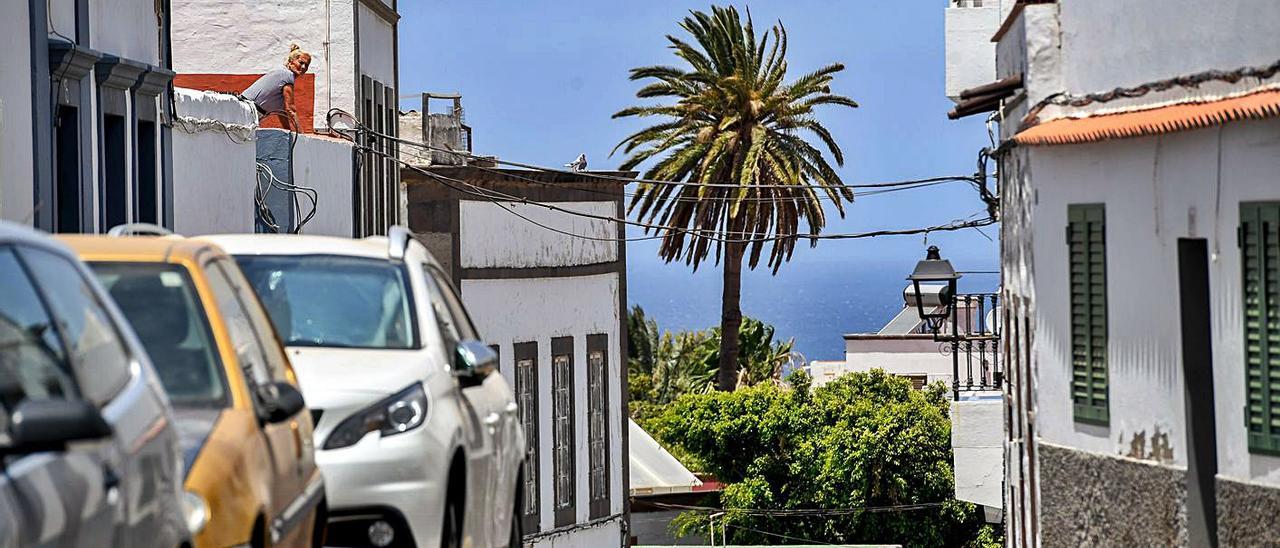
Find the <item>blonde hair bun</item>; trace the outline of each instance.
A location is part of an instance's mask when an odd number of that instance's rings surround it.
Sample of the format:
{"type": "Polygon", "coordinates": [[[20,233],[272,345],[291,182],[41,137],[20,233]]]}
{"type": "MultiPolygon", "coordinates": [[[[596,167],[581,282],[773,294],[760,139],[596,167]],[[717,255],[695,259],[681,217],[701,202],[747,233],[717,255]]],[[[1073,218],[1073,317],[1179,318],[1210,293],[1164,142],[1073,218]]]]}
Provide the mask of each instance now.
{"type": "Polygon", "coordinates": [[[286,58],[286,64],[291,62],[300,57],[305,56],[310,57],[310,53],[305,51],[296,43],[291,43],[289,47],[289,52],[286,58]]]}

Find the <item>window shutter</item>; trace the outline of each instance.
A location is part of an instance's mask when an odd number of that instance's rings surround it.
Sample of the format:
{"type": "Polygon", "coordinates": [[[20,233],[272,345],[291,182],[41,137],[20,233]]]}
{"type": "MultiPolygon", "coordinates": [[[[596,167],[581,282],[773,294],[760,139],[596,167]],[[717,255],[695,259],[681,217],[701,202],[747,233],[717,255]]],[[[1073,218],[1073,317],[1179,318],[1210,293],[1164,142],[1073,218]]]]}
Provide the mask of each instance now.
{"type": "Polygon", "coordinates": [[[1244,321],[1244,347],[1247,403],[1245,413],[1249,451],[1280,454],[1280,203],[1241,203],[1241,220],[1240,233],[1244,321]]]}
{"type": "Polygon", "coordinates": [[[1103,204],[1068,205],[1068,231],[1072,367],[1071,386],[1074,416],[1077,421],[1104,424],[1109,423],[1108,400],[1107,325],[1106,292],[1105,209],[1103,204]]]}

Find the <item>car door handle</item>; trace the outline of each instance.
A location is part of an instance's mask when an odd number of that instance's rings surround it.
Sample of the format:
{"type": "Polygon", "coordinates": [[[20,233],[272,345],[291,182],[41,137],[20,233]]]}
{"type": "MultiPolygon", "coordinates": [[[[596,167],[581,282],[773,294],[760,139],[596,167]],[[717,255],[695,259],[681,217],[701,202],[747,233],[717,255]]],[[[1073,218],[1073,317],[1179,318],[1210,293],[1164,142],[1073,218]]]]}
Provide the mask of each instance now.
{"type": "Polygon", "coordinates": [[[514,415],[518,412],[519,408],[518,404],[513,401],[507,404],[504,409],[504,412],[510,415],[514,415]]]}

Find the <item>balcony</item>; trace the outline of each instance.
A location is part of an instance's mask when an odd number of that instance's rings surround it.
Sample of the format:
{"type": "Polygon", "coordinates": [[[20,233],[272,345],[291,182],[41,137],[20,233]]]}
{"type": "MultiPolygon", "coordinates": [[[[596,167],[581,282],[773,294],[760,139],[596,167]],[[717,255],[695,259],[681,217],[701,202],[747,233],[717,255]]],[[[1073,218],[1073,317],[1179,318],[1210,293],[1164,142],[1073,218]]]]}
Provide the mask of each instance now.
{"type": "MultiPolygon", "coordinates": [[[[995,44],[991,41],[1001,22],[1001,0],[953,0],[945,12],[946,76],[945,86],[946,96],[958,102],[960,91],[996,80],[995,44]]],[[[1004,0],[1003,4],[1012,4],[1011,0],[1004,0]]]]}

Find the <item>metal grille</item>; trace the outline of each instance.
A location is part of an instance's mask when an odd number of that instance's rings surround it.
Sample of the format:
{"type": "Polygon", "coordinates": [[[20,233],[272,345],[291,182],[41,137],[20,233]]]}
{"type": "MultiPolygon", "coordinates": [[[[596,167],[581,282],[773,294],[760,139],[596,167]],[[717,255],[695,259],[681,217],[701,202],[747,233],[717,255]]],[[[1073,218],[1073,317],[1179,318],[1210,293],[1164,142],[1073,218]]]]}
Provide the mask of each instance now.
{"type": "Polygon", "coordinates": [[[570,507],[573,503],[573,496],[572,435],[573,423],[571,411],[571,363],[569,355],[558,355],[553,357],[553,462],[555,485],[555,505],[557,509],[570,507]]]}
{"type": "Polygon", "coordinates": [[[605,366],[604,351],[591,351],[588,356],[589,455],[589,471],[590,497],[593,501],[607,498],[607,483],[606,462],[607,456],[606,421],[604,371],[605,366]]]}
{"type": "Polygon", "coordinates": [[[527,441],[523,464],[524,476],[524,513],[529,516],[538,513],[537,427],[537,403],[534,396],[536,373],[534,361],[530,359],[521,359],[516,362],[516,387],[522,425],[527,441]]]}
{"type": "Polygon", "coordinates": [[[1280,203],[1241,203],[1240,243],[1243,284],[1246,379],[1247,400],[1245,414],[1249,451],[1280,454],[1280,203]]]}
{"type": "Polygon", "coordinates": [[[1105,226],[1105,207],[1099,204],[1069,206],[1067,235],[1069,258],[1072,376],[1071,388],[1076,420],[1106,424],[1109,419],[1108,402],[1109,396],[1107,345],[1108,332],[1107,323],[1105,226]]]}

